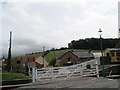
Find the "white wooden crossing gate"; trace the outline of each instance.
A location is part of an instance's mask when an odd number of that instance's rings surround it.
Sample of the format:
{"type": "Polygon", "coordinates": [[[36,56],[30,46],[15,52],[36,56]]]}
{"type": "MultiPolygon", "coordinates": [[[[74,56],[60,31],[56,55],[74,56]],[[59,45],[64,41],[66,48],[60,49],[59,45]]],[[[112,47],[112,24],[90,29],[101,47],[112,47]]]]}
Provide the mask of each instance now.
{"type": "Polygon", "coordinates": [[[33,75],[32,73],[33,82],[38,81],[40,81],[48,79],[53,79],[62,77],[69,78],[69,77],[77,75],[82,76],[97,75],[98,78],[99,76],[98,67],[99,63],[99,59],[95,59],[88,61],[78,64],[70,66],[65,67],[61,67],[47,68],[40,68],[42,69],[33,68],[33,75]],[[85,67],[88,65],[90,65],[90,68],[85,67]]]}

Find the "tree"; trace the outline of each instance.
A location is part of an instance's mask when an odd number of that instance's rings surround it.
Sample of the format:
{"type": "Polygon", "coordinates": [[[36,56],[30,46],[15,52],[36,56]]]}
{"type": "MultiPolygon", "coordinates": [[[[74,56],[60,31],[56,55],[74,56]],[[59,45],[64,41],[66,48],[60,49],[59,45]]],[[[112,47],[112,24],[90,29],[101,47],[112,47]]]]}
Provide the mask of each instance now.
{"type": "Polygon", "coordinates": [[[8,72],[11,71],[11,42],[12,32],[10,30],[10,41],[8,54],[7,65],[7,70],[8,72]]]}
{"type": "Polygon", "coordinates": [[[49,65],[55,67],[56,59],[54,58],[50,61],[49,65]]]}
{"type": "MultiPolygon", "coordinates": [[[[99,50],[100,48],[100,42],[99,38],[85,38],[87,39],[83,39],[75,40],[71,41],[71,43],[68,43],[68,48],[73,49],[86,49],[99,50]]],[[[103,43],[103,49],[110,48],[115,48],[116,45],[118,41],[118,39],[117,38],[111,39],[113,38],[103,39],[102,37],[103,41],[102,39],[103,43]]],[[[119,45],[117,45],[117,46],[118,46],[119,45]]]]}

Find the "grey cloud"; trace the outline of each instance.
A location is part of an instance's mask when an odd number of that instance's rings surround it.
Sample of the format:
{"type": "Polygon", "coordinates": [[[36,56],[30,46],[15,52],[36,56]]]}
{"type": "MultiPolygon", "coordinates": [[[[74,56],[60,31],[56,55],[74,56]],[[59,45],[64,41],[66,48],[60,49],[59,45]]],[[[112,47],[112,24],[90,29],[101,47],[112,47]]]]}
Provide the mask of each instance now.
{"type": "Polygon", "coordinates": [[[30,52],[28,53],[33,52],[38,52],[42,51],[43,46],[46,46],[47,49],[49,45],[48,45],[41,43],[41,44],[35,41],[35,40],[30,39],[26,39],[22,40],[18,39],[14,42],[13,46],[15,50],[15,51],[19,51],[20,48],[21,50],[20,51],[24,53],[26,53],[30,52]]]}
{"type": "MultiPolygon", "coordinates": [[[[31,39],[14,39],[16,40],[12,41],[12,56],[20,55],[24,55],[28,53],[32,53],[33,51],[33,53],[38,52],[42,52],[43,46],[47,47],[45,48],[47,49],[51,48],[48,46],[51,46],[43,43],[40,44],[35,41],[31,39]]],[[[3,46],[2,51],[3,49],[3,56],[7,56],[8,52],[7,54],[8,50],[7,48],[3,46]]]]}
{"type": "MultiPolygon", "coordinates": [[[[78,0],[81,2],[77,3],[74,3],[64,2],[60,3],[52,2],[44,2],[20,3],[10,3],[8,4],[12,6],[10,7],[6,7],[3,11],[3,23],[2,21],[3,27],[3,50],[6,54],[8,49],[8,45],[9,33],[10,28],[13,32],[13,36],[12,41],[13,39],[12,46],[12,50],[13,54],[17,54],[17,55],[26,53],[31,52],[41,51],[43,46],[46,46],[46,49],[49,49],[53,47],[55,48],[59,48],[63,46],[67,46],[67,45],[70,41],[75,39],[95,37],[99,37],[98,33],[98,29],[102,27],[103,33],[106,39],[108,36],[112,38],[113,37],[117,37],[117,11],[117,0],[91,0],[78,0]],[[112,31],[115,30],[116,30],[116,31],[112,31]]],[[[76,1],[72,0],[72,2],[76,1]]]]}

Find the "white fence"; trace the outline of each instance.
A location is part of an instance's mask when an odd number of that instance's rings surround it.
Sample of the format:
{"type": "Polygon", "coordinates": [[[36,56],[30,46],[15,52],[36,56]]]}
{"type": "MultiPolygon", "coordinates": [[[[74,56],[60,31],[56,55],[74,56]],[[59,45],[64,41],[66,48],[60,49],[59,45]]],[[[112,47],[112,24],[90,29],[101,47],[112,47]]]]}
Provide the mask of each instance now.
{"type": "Polygon", "coordinates": [[[37,81],[41,81],[47,79],[53,79],[63,77],[68,78],[72,76],[78,75],[81,76],[96,75],[99,77],[98,67],[99,63],[99,59],[95,59],[85,62],[83,62],[83,63],[70,66],[65,67],[61,67],[47,68],[43,68],[39,69],[33,68],[33,75],[32,73],[33,82],[37,81]],[[90,67],[89,69],[85,66],[90,65],[91,69],[90,67]]]}

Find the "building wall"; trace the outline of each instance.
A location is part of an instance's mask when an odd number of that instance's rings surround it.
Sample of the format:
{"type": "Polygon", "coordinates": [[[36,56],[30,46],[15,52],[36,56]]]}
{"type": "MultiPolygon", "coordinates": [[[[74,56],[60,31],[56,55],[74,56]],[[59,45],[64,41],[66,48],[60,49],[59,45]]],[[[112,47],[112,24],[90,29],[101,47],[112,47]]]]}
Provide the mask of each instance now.
{"type": "Polygon", "coordinates": [[[27,61],[27,57],[14,57],[13,59],[12,57],[11,64],[12,70],[16,72],[24,72],[26,67],[25,66],[27,61]]]}
{"type": "Polygon", "coordinates": [[[59,66],[67,66],[65,65],[70,64],[71,61],[71,64],[77,64],[78,58],[79,57],[77,57],[71,53],[69,52],[67,52],[63,57],[57,60],[56,65],[59,66]]]}
{"type": "MultiPolygon", "coordinates": [[[[27,59],[34,56],[31,56],[33,55],[29,56],[20,56],[12,57],[11,60],[11,66],[13,71],[18,72],[25,72],[26,68],[28,65],[28,60],[27,59]]],[[[39,62],[35,62],[35,66],[38,68],[42,68],[43,66],[44,65],[39,62]]],[[[38,57],[37,54],[36,57],[38,57]]],[[[47,62],[44,63],[46,64],[47,62]]],[[[46,65],[45,65],[45,66],[46,66],[46,65]]]]}
{"type": "Polygon", "coordinates": [[[67,66],[81,63],[87,61],[92,60],[90,59],[94,59],[94,57],[79,57],[79,58],[71,52],[68,52],[66,53],[60,58],[56,60],[56,66],[59,66],[57,67],[62,66],[67,66]]]}

